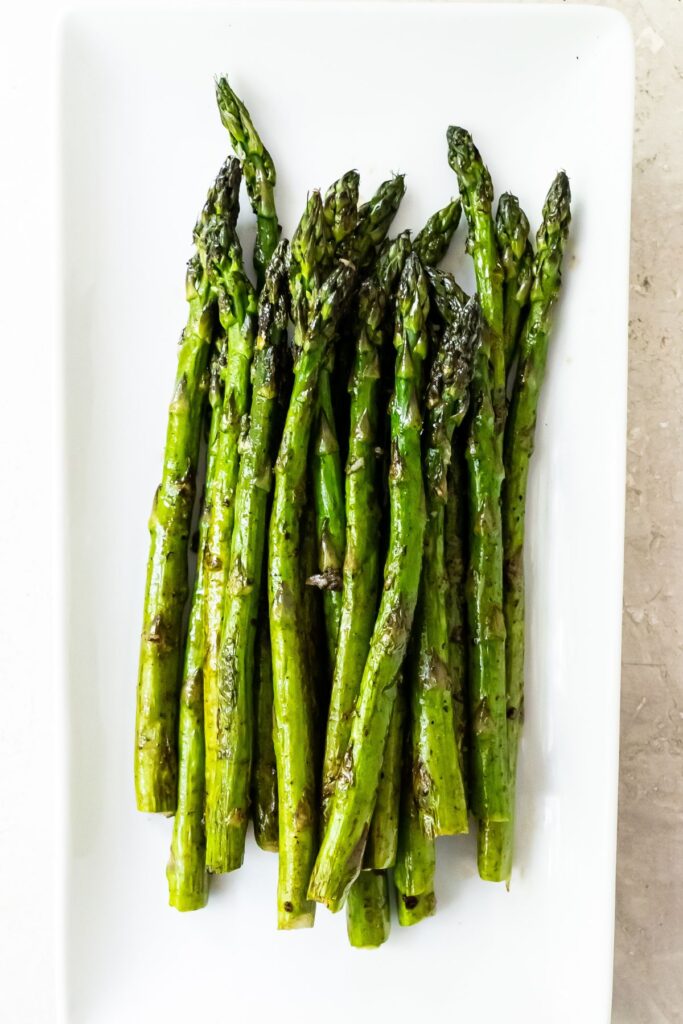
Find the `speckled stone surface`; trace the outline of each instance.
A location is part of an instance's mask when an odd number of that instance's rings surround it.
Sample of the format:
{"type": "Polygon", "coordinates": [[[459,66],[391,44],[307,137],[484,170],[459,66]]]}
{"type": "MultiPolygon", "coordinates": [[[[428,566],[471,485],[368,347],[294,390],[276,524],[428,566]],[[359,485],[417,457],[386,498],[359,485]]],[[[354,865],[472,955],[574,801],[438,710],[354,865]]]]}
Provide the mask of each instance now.
{"type": "Polygon", "coordinates": [[[683,315],[681,297],[683,254],[683,4],[678,0],[621,0],[613,4],[630,18],[636,43],[637,80],[632,215],[628,458],[623,643],[620,798],[613,1022],[619,1024],[672,1024],[683,1020],[683,315]]]}
{"type": "Polygon", "coordinates": [[[637,80],[633,177],[630,325],[629,409],[621,734],[620,793],[613,1024],[672,1024],[683,1021],[683,316],[681,296],[683,257],[683,7],[681,0],[611,0],[606,5],[624,12],[632,26],[636,47],[637,80]]]}

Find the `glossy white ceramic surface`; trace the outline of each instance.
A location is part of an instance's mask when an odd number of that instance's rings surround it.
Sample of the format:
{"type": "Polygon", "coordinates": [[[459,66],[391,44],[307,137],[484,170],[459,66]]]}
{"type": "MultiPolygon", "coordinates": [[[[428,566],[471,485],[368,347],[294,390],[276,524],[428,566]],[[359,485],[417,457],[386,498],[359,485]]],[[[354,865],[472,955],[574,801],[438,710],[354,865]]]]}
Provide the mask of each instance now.
{"type": "MultiPolygon", "coordinates": [[[[605,9],[443,4],[281,3],[206,8],[74,13],[63,23],[61,72],[66,500],[65,568],[67,817],[65,839],[64,952],[66,1019],[74,1024],[243,1020],[366,1021],[381,1014],[396,1021],[459,1018],[482,1024],[608,1024],[611,990],[623,518],[628,246],[633,75],[631,38],[624,20],[605,9]],[[445,130],[450,122],[471,128],[499,189],[517,192],[535,227],[545,192],[558,166],[570,173],[575,216],[541,408],[528,504],[528,657],[527,718],[520,763],[517,861],[511,892],[477,880],[472,839],[443,840],[438,854],[438,916],[413,930],[394,927],[389,943],[375,954],[348,948],[344,918],[319,910],[315,930],[288,934],[275,931],[276,859],[250,845],[243,871],[216,881],[207,910],[183,916],[168,908],[164,873],[171,823],[135,813],[132,780],[134,693],[147,538],[146,521],[158,476],[178,335],[184,321],[184,272],[194,219],[228,144],[214,106],[212,75],[226,70],[254,116],[278,166],[278,207],[286,234],[291,233],[310,188],[325,185],[352,165],[361,171],[364,198],[392,169],[406,172],[408,191],[395,227],[415,227],[458,190],[446,161],[445,130]]],[[[467,287],[473,286],[460,226],[449,262],[467,287]]]]}

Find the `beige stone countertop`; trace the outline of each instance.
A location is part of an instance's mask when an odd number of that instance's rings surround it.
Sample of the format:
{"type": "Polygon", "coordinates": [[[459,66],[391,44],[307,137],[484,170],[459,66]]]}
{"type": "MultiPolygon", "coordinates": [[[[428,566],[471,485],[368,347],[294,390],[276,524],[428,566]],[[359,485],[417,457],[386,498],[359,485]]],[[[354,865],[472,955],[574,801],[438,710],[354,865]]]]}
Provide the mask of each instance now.
{"type": "Polygon", "coordinates": [[[620,10],[631,22],[636,48],[636,98],[633,170],[627,484],[619,814],[613,1024],[672,1024],[683,1021],[683,372],[681,277],[683,262],[683,3],[679,0],[609,0],[604,5],[620,10]]]}

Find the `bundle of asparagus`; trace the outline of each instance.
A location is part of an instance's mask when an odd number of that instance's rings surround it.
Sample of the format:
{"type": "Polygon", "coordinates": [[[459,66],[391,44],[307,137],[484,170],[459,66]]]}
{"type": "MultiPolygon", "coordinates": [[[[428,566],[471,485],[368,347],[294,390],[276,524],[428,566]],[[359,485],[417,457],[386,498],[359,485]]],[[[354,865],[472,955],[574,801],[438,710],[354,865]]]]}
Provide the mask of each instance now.
{"type": "Polygon", "coordinates": [[[312,926],[317,901],[336,911],[346,904],[349,940],[356,947],[377,947],[388,938],[391,880],[400,924],[411,925],[434,913],[436,837],[468,832],[470,813],[478,823],[478,870],[484,880],[510,882],[513,854],[515,777],[524,703],[524,507],[537,410],[570,215],[569,179],[558,173],[546,198],[534,254],[527,219],[514,195],[502,194],[494,219],[492,180],[468,132],[448,128],[448,157],[461,191],[411,239],[409,231],[386,238],[406,187],[400,174],[385,181],[371,200],[359,206],[359,175],[349,170],[324,193],[312,191],[290,245],[282,239],[275,204],[276,169],[244,105],[223,77],[217,81],[218,107],[236,154],[221,168],[194,230],[195,251],[187,270],[188,323],[182,335],[161,480],[154,500],[137,695],[135,778],[138,810],[175,815],[167,875],[170,903],[180,910],[198,909],[207,902],[210,875],[241,867],[250,817],[259,847],[279,852],[277,918],[280,929],[312,926]],[[468,298],[450,274],[439,269],[464,209],[478,293],[468,298]],[[247,273],[236,227],[242,179],[256,218],[255,286],[247,273]],[[187,620],[188,559],[194,514],[198,516],[198,555],[187,620]]]}

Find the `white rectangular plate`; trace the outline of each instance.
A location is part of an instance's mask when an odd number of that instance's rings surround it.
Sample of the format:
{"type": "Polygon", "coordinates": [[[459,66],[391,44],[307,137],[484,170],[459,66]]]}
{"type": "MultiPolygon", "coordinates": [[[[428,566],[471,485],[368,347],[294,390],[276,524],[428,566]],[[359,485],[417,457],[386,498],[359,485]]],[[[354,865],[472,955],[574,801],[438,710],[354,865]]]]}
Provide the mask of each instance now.
{"type": "MultiPolygon", "coordinates": [[[[625,21],[606,9],[438,4],[283,4],[73,13],[63,25],[61,71],[65,413],[65,601],[68,813],[65,828],[64,954],[66,1019],[103,1024],[236,1020],[367,1021],[377,1014],[398,1021],[428,1018],[534,1024],[607,1024],[611,989],[623,516],[630,163],[632,119],[632,43],[625,21]],[[521,756],[517,858],[511,893],[477,880],[472,838],[440,843],[437,917],[412,930],[395,929],[379,953],[356,952],[347,946],[344,919],[320,910],[314,931],[289,934],[275,931],[276,858],[250,846],[243,871],[215,882],[207,910],[183,916],[168,908],[165,874],[171,823],[141,816],[133,808],[132,757],[138,642],[147,547],[146,520],[158,476],[177,337],[185,318],[183,287],[192,224],[228,144],[214,105],[212,75],[225,70],[247,103],[278,165],[278,207],[286,234],[291,233],[311,187],[324,186],[350,166],[359,167],[365,198],[392,169],[406,171],[408,192],[395,227],[417,226],[458,190],[446,160],[445,131],[450,122],[469,127],[488,162],[498,191],[515,190],[536,227],[545,191],[559,166],[571,175],[575,218],[541,410],[529,498],[527,573],[529,583],[527,720],[521,756]]],[[[460,226],[451,262],[467,287],[472,285],[460,226]]]]}

